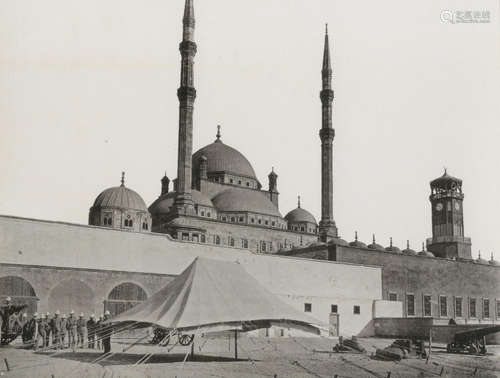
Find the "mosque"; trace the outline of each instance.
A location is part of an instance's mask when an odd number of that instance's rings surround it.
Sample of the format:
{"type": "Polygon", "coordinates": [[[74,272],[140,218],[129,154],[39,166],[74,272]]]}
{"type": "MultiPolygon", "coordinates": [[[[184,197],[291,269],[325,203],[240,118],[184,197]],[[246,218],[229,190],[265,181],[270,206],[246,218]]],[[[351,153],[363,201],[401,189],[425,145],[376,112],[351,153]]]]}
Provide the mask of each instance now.
{"type": "Polygon", "coordinates": [[[321,217],[319,221],[299,204],[283,216],[279,206],[278,175],[271,169],[266,187],[261,183],[249,161],[235,148],[225,144],[219,126],[214,142],[193,153],[193,115],[196,93],[194,82],[194,58],[196,54],[194,5],[192,0],[185,0],[182,41],[179,46],[181,57],[180,87],[177,92],[179,103],[178,152],[177,177],[172,184],[166,175],[162,178],[159,196],[149,207],[138,193],[126,186],[124,173],[119,186],[106,189],[98,195],[89,211],[88,226],[0,215],[0,297],[10,295],[16,302],[29,303],[29,311],[46,310],[101,312],[107,309],[116,314],[145,299],[174,278],[198,255],[241,262],[245,268],[272,291],[297,307],[331,324],[333,314],[336,327],[342,317],[337,334],[358,334],[368,326],[380,302],[399,303],[390,312],[409,317],[433,317],[460,322],[498,323],[500,319],[500,264],[493,260],[472,259],[471,240],[464,234],[462,181],[446,173],[430,183],[433,234],[418,253],[408,245],[402,250],[391,243],[386,248],[376,243],[375,236],[369,246],[356,238],[350,243],[340,238],[333,214],[333,144],[335,133],[332,124],[332,105],[334,97],[328,31],[325,35],[321,78],[322,126],[318,129],[321,145],[321,217]]]}

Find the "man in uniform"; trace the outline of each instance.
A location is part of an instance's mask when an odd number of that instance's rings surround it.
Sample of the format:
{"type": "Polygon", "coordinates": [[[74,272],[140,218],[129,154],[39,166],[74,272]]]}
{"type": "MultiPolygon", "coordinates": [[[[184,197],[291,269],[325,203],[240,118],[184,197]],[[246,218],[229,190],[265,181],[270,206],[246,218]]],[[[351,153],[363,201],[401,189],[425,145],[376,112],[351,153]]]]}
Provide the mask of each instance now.
{"type": "Polygon", "coordinates": [[[95,347],[96,326],[95,314],[92,314],[87,322],[88,343],[88,348],[90,349],[94,349],[95,347]]]}
{"type": "Polygon", "coordinates": [[[38,339],[38,314],[36,311],[28,322],[28,326],[29,332],[31,336],[31,342],[34,349],[38,348],[37,347],[38,339]]]}
{"type": "Polygon", "coordinates": [[[84,318],[84,314],[80,313],[79,319],[77,321],[77,334],[78,340],[77,345],[83,348],[85,347],[84,343],[84,339],[86,327],[86,322],[84,318]]]}
{"type": "Polygon", "coordinates": [[[52,338],[53,346],[57,349],[61,349],[61,339],[60,341],[61,333],[61,321],[60,312],[58,309],[55,313],[55,315],[52,319],[50,325],[51,325],[51,329],[53,340],[52,338]]]}
{"type": "Polygon", "coordinates": [[[74,316],[74,312],[72,309],[67,320],[67,326],[66,328],[68,332],[68,339],[69,347],[75,349],[76,339],[76,320],[74,316]]]}
{"type": "MultiPolygon", "coordinates": [[[[42,349],[43,348],[45,344],[46,334],[46,328],[45,315],[43,314],[42,313],[38,321],[38,337],[41,341],[42,345],[42,349]]],[[[39,343],[39,339],[35,344],[35,351],[38,350],[39,343]]]]}
{"type": "Polygon", "coordinates": [[[102,349],[102,334],[101,330],[102,330],[103,315],[100,315],[99,318],[96,323],[96,329],[97,345],[97,349],[100,350],[102,349]]]}
{"type": "Polygon", "coordinates": [[[45,347],[48,348],[50,344],[51,329],[51,325],[50,312],[48,312],[46,313],[45,324],[46,330],[45,343],[45,347]]]}
{"type": "MultiPolygon", "coordinates": [[[[103,324],[102,333],[104,352],[105,353],[110,353],[111,349],[111,345],[110,343],[112,331],[112,327],[108,322],[107,324],[103,324]]],[[[104,317],[103,320],[104,322],[109,319],[111,315],[109,311],[105,311],[104,317]]]]}
{"type": "Polygon", "coordinates": [[[20,324],[22,327],[22,339],[23,343],[26,343],[31,339],[29,331],[29,323],[27,315],[27,313],[23,313],[20,323],[20,324]]]}
{"type": "Polygon", "coordinates": [[[60,340],[61,348],[65,349],[65,343],[67,331],[67,323],[66,316],[67,315],[63,314],[61,316],[61,323],[60,340]]]}

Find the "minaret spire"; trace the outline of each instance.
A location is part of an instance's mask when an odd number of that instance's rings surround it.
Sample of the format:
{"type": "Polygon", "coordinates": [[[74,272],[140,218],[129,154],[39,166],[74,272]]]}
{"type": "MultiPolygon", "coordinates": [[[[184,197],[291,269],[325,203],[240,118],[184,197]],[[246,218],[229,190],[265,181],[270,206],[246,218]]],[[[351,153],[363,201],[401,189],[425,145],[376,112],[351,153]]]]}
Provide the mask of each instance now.
{"type": "Polygon", "coordinates": [[[180,86],[177,92],[179,103],[179,124],[178,147],[177,192],[174,206],[178,214],[194,214],[194,208],[191,191],[192,189],[192,159],[193,137],[193,117],[194,103],[196,96],[196,91],[194,85],[194,58],[196,54],[197,48],[194,38],[195,24],[193,0],[186,0],[183,21],[183,39],[179,46],[181,57],[181,67],[180,86]]]}
{"type": "Polygon", "coordinates": [[[335,132],[332,126],[332,105],[334,94],[332,87],[332,72],[328,31],[328,25],[326,24],[325,30],[324,49],[322,71],[322,88],[320,95],[322,106],[322,126],[320,131],[321,147],[321,220],[319,224],[319,232],[320,240],[324,242],[338,237],[338,231],[333,216],[333,143],[335,132]]]}

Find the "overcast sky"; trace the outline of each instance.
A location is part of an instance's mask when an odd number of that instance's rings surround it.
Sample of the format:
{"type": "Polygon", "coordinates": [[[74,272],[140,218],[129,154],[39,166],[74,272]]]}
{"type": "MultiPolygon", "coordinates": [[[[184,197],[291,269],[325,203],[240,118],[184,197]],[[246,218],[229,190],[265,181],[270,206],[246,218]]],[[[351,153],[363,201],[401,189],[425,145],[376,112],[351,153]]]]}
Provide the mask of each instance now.
{"type": "MultiPolygon", "coordinates": [[[[379,1],[259,0],[195,0],[197,53],[195,68],[196,98],[194,122],[194,150],[214,141],[217,123],[222,125],[222,140],[242,152],[252,164],[261,182],[267,187],[267,175],[273,166],[279,175],[280,211],[284,215],[296,206],[297,194],[302,196],[302,205],[320,219],[320,149],[321,105],[319,97],[325,21],[329,23],[334,75],[334,150],[334,213],[341,237],[352,241],[355,229],[366,243],[374,232],[379,243],[387,246],[390,235],[401,248],[409,238],[414,249],[420,250],[422,241],[431,236],[430,180],[441,175],[445,165],[450,173],[464,180],[465,235],[472,236],[474,257],[480,249],[488,260],[492,251],[500,261],[500,200],[500,148],[500,37],[498,0],[383,0],[379,1]],[[468,24],[442,22],[441,11],[490,11],[490,23],[468,24]]],[[[82,223],[87,223],[88,211],[96,196],[107,187],[119,185],[121,170],[126,171],[126,185],[140,193],[148,205],[160,194],[160,179],[165,171],[172,180],[176,176],[179,71],[183,0],[4,0],[0,1],[0,214],[82,223]]]]}

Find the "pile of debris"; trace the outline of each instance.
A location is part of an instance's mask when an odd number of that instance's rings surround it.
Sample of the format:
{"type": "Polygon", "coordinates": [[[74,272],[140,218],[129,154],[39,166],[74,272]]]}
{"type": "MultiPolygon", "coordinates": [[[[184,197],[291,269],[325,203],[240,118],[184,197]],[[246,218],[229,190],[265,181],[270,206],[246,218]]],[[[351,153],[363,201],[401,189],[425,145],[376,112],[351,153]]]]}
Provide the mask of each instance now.
{"type": "Polygon", "coordinates": [[[389,346],[383,349],[376,349],[375,357],[382,360],[395,361],[400,361],[401,359],[414,358],[420,357],[425,359],[427,354],[425,350],[423,341],[416,341],[407,339],[405,340],[396,340],[389,346]]]}

